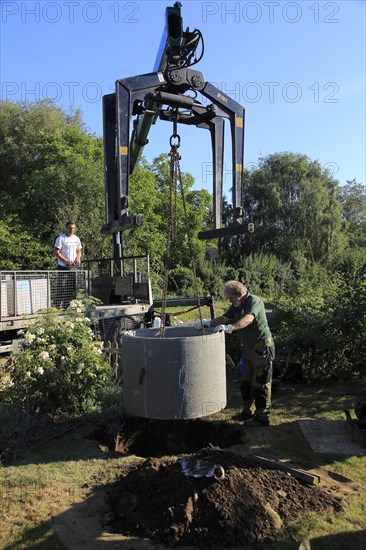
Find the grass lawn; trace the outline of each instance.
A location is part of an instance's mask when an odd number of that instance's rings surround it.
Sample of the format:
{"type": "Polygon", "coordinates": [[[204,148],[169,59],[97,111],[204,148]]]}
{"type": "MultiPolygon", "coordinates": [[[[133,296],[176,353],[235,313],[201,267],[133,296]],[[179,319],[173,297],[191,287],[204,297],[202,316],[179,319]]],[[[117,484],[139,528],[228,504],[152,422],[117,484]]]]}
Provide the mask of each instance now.
{"type": "MultiPolygon", "coordinates": [[[[133,462],[142,461],[140,457],[102,452],[94,439],[86,437],[87,431],[92,429],[92,418],[75,419],[75,424],[82,423],[80,427],[66,432],[61,436],[32,447],[20,444],[19,452],[1,466],[0,503],[0,548],[9,550],[16,549],[67,549],[55,532],[53,520],[67,508],[91,495],[100,493],[108,483],[113,482],[133,462]]],[[[251,429],[245,436],[241,445],[234,447],[236,451],[245,453],[267,451],[280,456],[304,459],[315,465],[340,474],[363,485],[358,491],[346,497],[342,502],[342,511],[321,516],[311,515],[300,519],[277,543],[257,548],[286,549],[298,549],[303,536],[309,538],[312,549],[353,550],[366,548],[366,456],[328,455],[312,453],[296,421],[302,417],[314,417],[331,420],[345,419],[343,409],[353,410],[355,403],[362,395],[366,395],[366,383],[345,383],[283,386],[274,391],[272,427],[261,430],[251,429]]],[[[214,417],[232,422],[231,417],[240,410],[240,394],[236,370],[228,367],[228,407],[214,417]]],[[[108,544],[110,548],[131,548],[136,545],[132,542],[119,545],[108,544]]],[[[92,540],[85,549],[94,548],[92,540]]],[[[204,317],[210,317],[205,311],[204,317]]]]}

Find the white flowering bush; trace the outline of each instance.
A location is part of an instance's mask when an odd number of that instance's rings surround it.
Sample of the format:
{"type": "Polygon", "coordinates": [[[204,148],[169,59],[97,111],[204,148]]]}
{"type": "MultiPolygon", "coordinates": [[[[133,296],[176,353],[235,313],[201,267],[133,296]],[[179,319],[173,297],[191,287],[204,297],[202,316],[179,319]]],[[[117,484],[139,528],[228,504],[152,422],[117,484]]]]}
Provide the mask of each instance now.
{"type": "Polygon", "coordinates": [[[83,412],[92,404],[96,403],[99,393],[110,381],[112,373],[111,368],[103,355],[102,346],[89,326],[90,320],[84,316],[85,306],[83,300],[73,300],[63,316],[51,311],[41,316],[30,325],[24,335],[24,343],[19,354],[13,356],[1,373],[0,382],[0,401],[11,402],[22,402],[27,411],[47,413],[52,415],[65,413],[72,414],[83,412]]]}

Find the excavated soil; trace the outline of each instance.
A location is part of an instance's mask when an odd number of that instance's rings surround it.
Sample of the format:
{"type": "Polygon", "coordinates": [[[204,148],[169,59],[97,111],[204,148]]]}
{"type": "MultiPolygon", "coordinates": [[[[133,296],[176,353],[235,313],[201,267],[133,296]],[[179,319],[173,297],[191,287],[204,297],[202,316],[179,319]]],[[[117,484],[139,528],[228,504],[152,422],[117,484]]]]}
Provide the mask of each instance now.
{"type": "Polygon", "coordinates": [[[302,484],[287,473],[255,466],[245,458],[232,452],[213,447],[199,451],[193,455],[177,457],[149,458],[114,483],[108,490],[108,501],[110,509],[105,522],[113,533],[145,537],[170,547],[181,545],[212,548],[218,548],[234,546],[242,548],[276,540],[286,529],[291,521],[309,512],[322,513],[340,508],[340,501],[319,487],[302,484]],[[191,466],[190,475],[195,473],[194,467],[203,464],[205,473],[213,474],[207,466],[216,466],[213,477],[196,477],[184,474],[181,462],[183,458],[189,458],[191,466]]]}
{"type": "MultiPolygon", "coordinates": [[[[225,421],[208,421],[203,419],[185,420],[155,420],[140,418],[126,418],[116,433],[108,433],[108,428],[101,432],[100,443],[121,453],[131,453],[141,457],[161,457],[169,455],[178,455],[196,452],[210,445],[222,448],[227,448],[241,442],[243,435],[242,425],[236,424],[231,424],[225,421]]],[[[96,440],[98,434],[94,433],[96,440]]]]}

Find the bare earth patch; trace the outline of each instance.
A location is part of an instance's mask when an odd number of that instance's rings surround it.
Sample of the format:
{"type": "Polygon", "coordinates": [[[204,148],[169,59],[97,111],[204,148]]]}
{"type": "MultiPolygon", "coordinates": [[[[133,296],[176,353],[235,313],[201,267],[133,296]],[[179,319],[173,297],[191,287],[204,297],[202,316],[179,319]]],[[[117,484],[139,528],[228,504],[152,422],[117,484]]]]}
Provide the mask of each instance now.
{"type": "Polygon", "coordinates": [[[248,545],[275,540],[286,528],[290,522],[309,512],[323,513],[340,509],[340,501],[322,488],[304,485],[284,472],[249,465],[246,459],[232,452],[214,448],[208,448],[196,453],[195,459],[222,466],[225,474],[219,478],[185,476],[179,458],[149,458],[113,484],[108,491],[109,512],[104,516],[109,531],[130,536],[145,537],[168,546],[189,545],[217,548],[248,545]]]}

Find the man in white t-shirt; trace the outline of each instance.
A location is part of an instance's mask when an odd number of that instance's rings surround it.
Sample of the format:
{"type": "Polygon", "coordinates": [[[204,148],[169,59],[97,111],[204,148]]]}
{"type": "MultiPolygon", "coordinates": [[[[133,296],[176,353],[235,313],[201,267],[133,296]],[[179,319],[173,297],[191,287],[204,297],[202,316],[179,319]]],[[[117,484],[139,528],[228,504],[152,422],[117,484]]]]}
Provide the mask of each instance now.
{"type": "Polygon", "coordinates": [[[68,270],[72,266],[80,267],[81,249],[82,248],[80,239],[75,235],[76,225],[74,221],[69,220],[66,224],[66,231],[57,238],[54,247],[54,254],[58,261],[58,270],[68,270]]]}
{"type": "Polygon", "coordinates": [[[66,224],[66,230],[56,239],[53,251],[58,263],[58,270],[66,273],[59,273],[57,284],[56,294],[54,300],[54,306],[58,308],[67,308],[71,300],[76,298],[77,286],[77,273],[69,270],[75,267],[80,267],[81,259],[81,240],[75,235],[76,225],[74,221],[69,220],[66,224]]]}

